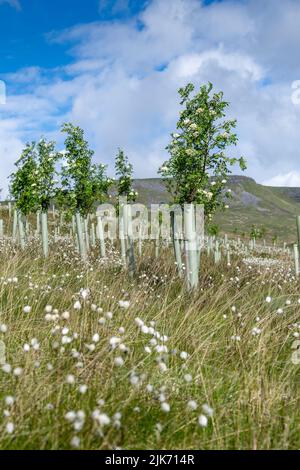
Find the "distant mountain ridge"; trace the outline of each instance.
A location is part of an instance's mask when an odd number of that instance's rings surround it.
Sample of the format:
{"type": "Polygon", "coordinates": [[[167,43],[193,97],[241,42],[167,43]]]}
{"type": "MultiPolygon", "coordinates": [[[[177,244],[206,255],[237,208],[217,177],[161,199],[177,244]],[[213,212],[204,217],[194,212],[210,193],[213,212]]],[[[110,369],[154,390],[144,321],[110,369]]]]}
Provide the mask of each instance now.
{"type": "MultiPolygon", "coordinates": [[[[259,184],[252,178],[240,175],[233,175],[228,177],[228,182],[227,187],[231,189],[232,193],[232,198],[229,202],[230,208],[223,213],[216,214],[213,222],[220,225],[222,231],[228,233],[249,234],[252,225],[259,227],[265,227],[267,239],[276,235],[280,239],[289,242],[296,240],[296,233],[295,216],[300,214],[300,188],[266,186],[259,184]]],[[[138,202],[148,205],[152,203],[156,203],[169,202],[170,199],[162,180],[158,178],[152,178],[148,179],[138,179],[134,180],[134,188],[138,191],[139,195],[138,202]]]]}

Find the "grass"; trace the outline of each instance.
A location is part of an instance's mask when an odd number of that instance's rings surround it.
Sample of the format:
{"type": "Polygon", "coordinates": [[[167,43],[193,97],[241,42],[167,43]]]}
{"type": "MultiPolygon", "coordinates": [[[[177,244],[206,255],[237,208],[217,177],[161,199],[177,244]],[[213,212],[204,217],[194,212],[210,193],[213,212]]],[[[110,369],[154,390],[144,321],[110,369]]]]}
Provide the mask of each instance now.
{"type": "Polygon", "coordinates": [[[6,347],[6,363],[11,365],[11,373],[0,370],[0,449],[7,449],[249,449],[298,449],[300,445],[300,416],[299,379],[300,367],[292,362],[292,346],[300,331],[299,310],[299,283],[294,279],[290,260],[282,254],[273,254],[279,263],[269,268],[242,263],[242,254],[235,252],[230,267],[224,262],[216,266],[204,252],[201,262],[201,282],[197,292],[188,293],[176,275],[171,247],[162,248],[159,260],[154,258],[154,247],[146,243],[143,257],[139,260],[137,277],[132,278],[121,268],[118,252],[111,246],[107,260],[99,260],[98,247],[92,252],[89,264],[83,265],[71,243],[66,240],[52,242],[50,259],[45,262],[41,260],[39,244],[34,240],[23,254],[8,239],[0,246],[0,325],[4,325],[0,337],[6,347]],[[208,417],[207,426],[201,427],[197,419],[203,414],[208,417]],[[188,409],[188,403],[192,400],[198,405],[196,410],[188,409]],[[23,369],[21,375],[15,376],[13,372],[16,367],[23,369]],[[211,418],[207,409],[201,410],[206,403],[213,411],[211,418]],[[23,313],[24,306],[31,306],[31,313],[23,313]],[[169,404],[169,412],[162,410],[162,403],[169,404]],[[119,305],[119,301],[129,302],[127,309],[119,305]],[[53,311],[46,318],[45,306],[53,311]],[[81,305],[81,310],[74,310],[77,300],[81,305]],[[30,344],[30,351],[24,352],[24,344],[30,344]],[[8,396],[14,397],[14,404],[9,404],[8,396]],[[13,423],[14,431],[9,433],[9,423],[13,423]],[[283,314],[276,313],[279,308],[283,308],[283,314]]]}

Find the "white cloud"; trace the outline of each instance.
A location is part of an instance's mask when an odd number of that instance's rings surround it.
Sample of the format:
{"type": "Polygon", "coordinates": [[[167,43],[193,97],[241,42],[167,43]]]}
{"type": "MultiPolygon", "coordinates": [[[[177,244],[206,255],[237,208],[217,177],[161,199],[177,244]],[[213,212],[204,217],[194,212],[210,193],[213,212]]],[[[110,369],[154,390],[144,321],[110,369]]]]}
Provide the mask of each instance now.
{"type": "Polygon", "coordinates": [[[175,66],[173,70],[178,78],[183,78],[190,79],[197,75],[205,66],[212,64],[225,71],[230,72],[234,72],[239,75],[243,79],[247,80],[248,79],[256,81],[263,78],[263,70],[252,58],[246,55],[237,53],[227,53],[220,48],[214,50],[206,51],[199,54],[190,54],[182,55],[173,62],[175,66]]]}
{"type": "Polygon", "coordinates": [[[11,120],[1,120],[0,133],[0,144],[1,166],[2,169],[2,164],[3,156],[5,156],[5,163],[6,175],[0,170],[0,188],[7,188],[7,177],[13,172],[14,164],[18,155],[20,155],[23,145],[22,139],[20,138],[18,128],[18,123],[11,120]]]}
{"type": "MultiPolygon", "coordinates": [[[[165,149],[171,132],[175,127],[179,109],[178,88],[191,80],[197,87],[210,80],[217,90],[223,90],[225,98],[230,102],[229,115],[238,119],[237,131],[240,141],[234,153],[248,158],[248,174],[258,181],[283,181],[296,183],[298,160],[297,150],[300,146],[300,107],[291,102],[291,83],[300,78],[300,67],[295,59],[300,37],[299,21],[300,17],[300,3],[296,0],[258,2],[254,0],[217,2],[205,8],[199,0],[153,0],[138,17],[124,21],[98,22],[76,26],[61,32],[50,33],[49,40],[70,45],[70,65],[45,71],[34,65],[7,76],[8,98],[6,106],[0,106],[0,131],[1,141],[12,142],[13,153],[17,153],[21,142],[38,137],[42,133],[58,139],[61,146],[62,138],[56,131],[64,120],[73,120],[85,128],[92,146],[96,151],[96,158],[112,165],[117,146],[123,146],[134,164],[137,177],[154,176],[158,167],[167,156],[165,149]],[[23,88],[20,94],[10,94],[10,85],[23,88]]],[[[8,174],[7,151],[1,144],[0,151],[1,162],[5,160],[4,169],[8,174]]],[[[127,7],[119,3],[118,8],[127,7]]]]}
{"type": "Polygon", "coordinates": [[[264,184],[268,186],[289,187],[300,187],[300,172],[294,171],[292,171],[285,174],[279,174],[263,182],[263,184],[264,184]]]}

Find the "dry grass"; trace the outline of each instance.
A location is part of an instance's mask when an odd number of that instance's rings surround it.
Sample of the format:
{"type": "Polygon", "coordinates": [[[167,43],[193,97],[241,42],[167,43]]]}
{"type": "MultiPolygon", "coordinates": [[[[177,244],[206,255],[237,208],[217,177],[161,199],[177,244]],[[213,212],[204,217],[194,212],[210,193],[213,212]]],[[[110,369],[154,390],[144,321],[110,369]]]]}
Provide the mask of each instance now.
{"type": "Polygon", "coordinates": [[[171,248],[163,249],[159,259],[155,260],[153,247],[148,246],[138,266],[138,275],[132,279],[121,268],[118,253],[111,249],[107,261],[99,261],[97,247],[88,265],[83,266],[69,242],[61,241],[51,247],[51,256],[46,264],[41,260],[39,248],[34,241],[23,254],[6,240],[0,248],[0,324],[7,325],[7,332],[0,333],[0,339],[6,344],[6,361],[12,368],[21,367],[23,373],[19,376],[0,370],[0,448],[5,449],[67,449],[77,444],[84,449],[288,449],[300,448],[299,366],[291,363],[292,345],[300,331],[298,294],[299,286],[284,262],[268,270],[246,267],[237,254],[230,267],[224,263],[216,266],[204,253],[201,264],[201,284],[197,292],[188,293],[176,275],[171,248]],[[206,427],[199,426],[198,418],[205,403],[214,409],[206,427]],[[56,320],[46,322],[45,309],[47,305],[57,310],[56,320]],[[23,346],[34,338],[38,339],[39,349],[25,352],[23,346]],[[151,331],[142,332],[135,319],[140,318],[151,331]],[[82,411],[72,422],[66,419],[66,413],[82,411]],[[83,300],[80,293],[82,288],[91,290],[88,298],[83,300]],[[191,399],[199,406],[193,411],[186,406],[191,399]],[[114,349],[110,346],[112,337],[121,338],[114,349]],[[115,362],[116,357],[122,357],[125,363],[119,367],[115,362]],[[13,406],[6,403],[6,396],[15,397],[13,406]],[[13,434],[7,432],[7,423],[14,423],[13,434]],[[120,299],[131,304],[125,309],[119,306],[120,299]],[[74,378],[74,384],[65,383],[70,373],[74,378]],[[170,405],[170,412],[163,411],[162,402],[170,405]],[[87,385],[86,393],[80,393],[79,385],[87,385]],[[22,311],[26,305],[33,307],[29,314],[22,311]],[[70,338],[72,343],[62,344],[62,337],[70,338]],[[72,308],[78,299],[82,310],[72,308]],[[99,342],[92,342],[96,332],[100,337],[99,342]],[[64,319],[62,314],[68,310],[70,319],[64,319]],[[180,357],[181,352],[189,353],[186,359],[180,357]],[[111,419],[109,424],[103,424],[104,417],[111,419]],[[120,343],[126,346],[125,352],[120,350],[120,343]],[[272,298],[270,304],[265,300],[268,295],[272,298]],[[276,313],[278,308],[283,308],[283,314],[276,313]],[[153,337],[160,347],[155,349],[153,337]]]}

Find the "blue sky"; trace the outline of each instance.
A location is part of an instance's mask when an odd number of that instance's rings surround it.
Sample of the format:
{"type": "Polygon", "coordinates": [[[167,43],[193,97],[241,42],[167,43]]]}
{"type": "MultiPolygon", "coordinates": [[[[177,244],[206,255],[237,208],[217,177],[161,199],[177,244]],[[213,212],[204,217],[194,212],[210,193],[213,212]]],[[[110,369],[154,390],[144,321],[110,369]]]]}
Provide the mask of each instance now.
{"type": "Polygon", "coordinates": [[[6,105],[0,104],[0,187],[7,187],[6,179],[25,142],[44,135],[57,141],[59,149],[64,145],[59,129],[64,121],[69,120],[83,127],[92,146],[97,160],[108,164],[111,173],[114,156],[118,147],[123,147],[134,164],[136,177],[155,176],[158,168],[167,157],[165,149],[171,132],[175,130],[177,117],[180,110],[177,89],[191,80],[197,87],[209,80],[219,89],[223,89],[226,99],[231,103],[229,115],[238,119],[239,144],[233,152],[237,156],[244,155],[248,161],[248,174],[260,182],[279,185],[300,185],[300,174],[298,152],[300,145],[300,104],[292,100],[292,83],[300,78],[300,63],[297,59],[300,45],[300,2],[296,0],[222,0],[46,0],[0,0],[0,80],[5,82],[7,90],[6,105]]]}
{"type": "Polygon", "coordinates": [[[0,42],[1,74],[15,71],[21,68],[36,65],[43,67],[51,67],[60,66],[69,62],[70,58],[67,53],[67,47],[50,44],[47,40],[47,34],[52,31],[58,31],[79,24],[90,23],[96,21],[124,20],[135,15],[144,8],[146,2],[142,0],[132,0],[128,2],[116,2],[112,0],[84,0],[20,0],[15,3],[3,2],[0,12],[0,42]]]}

